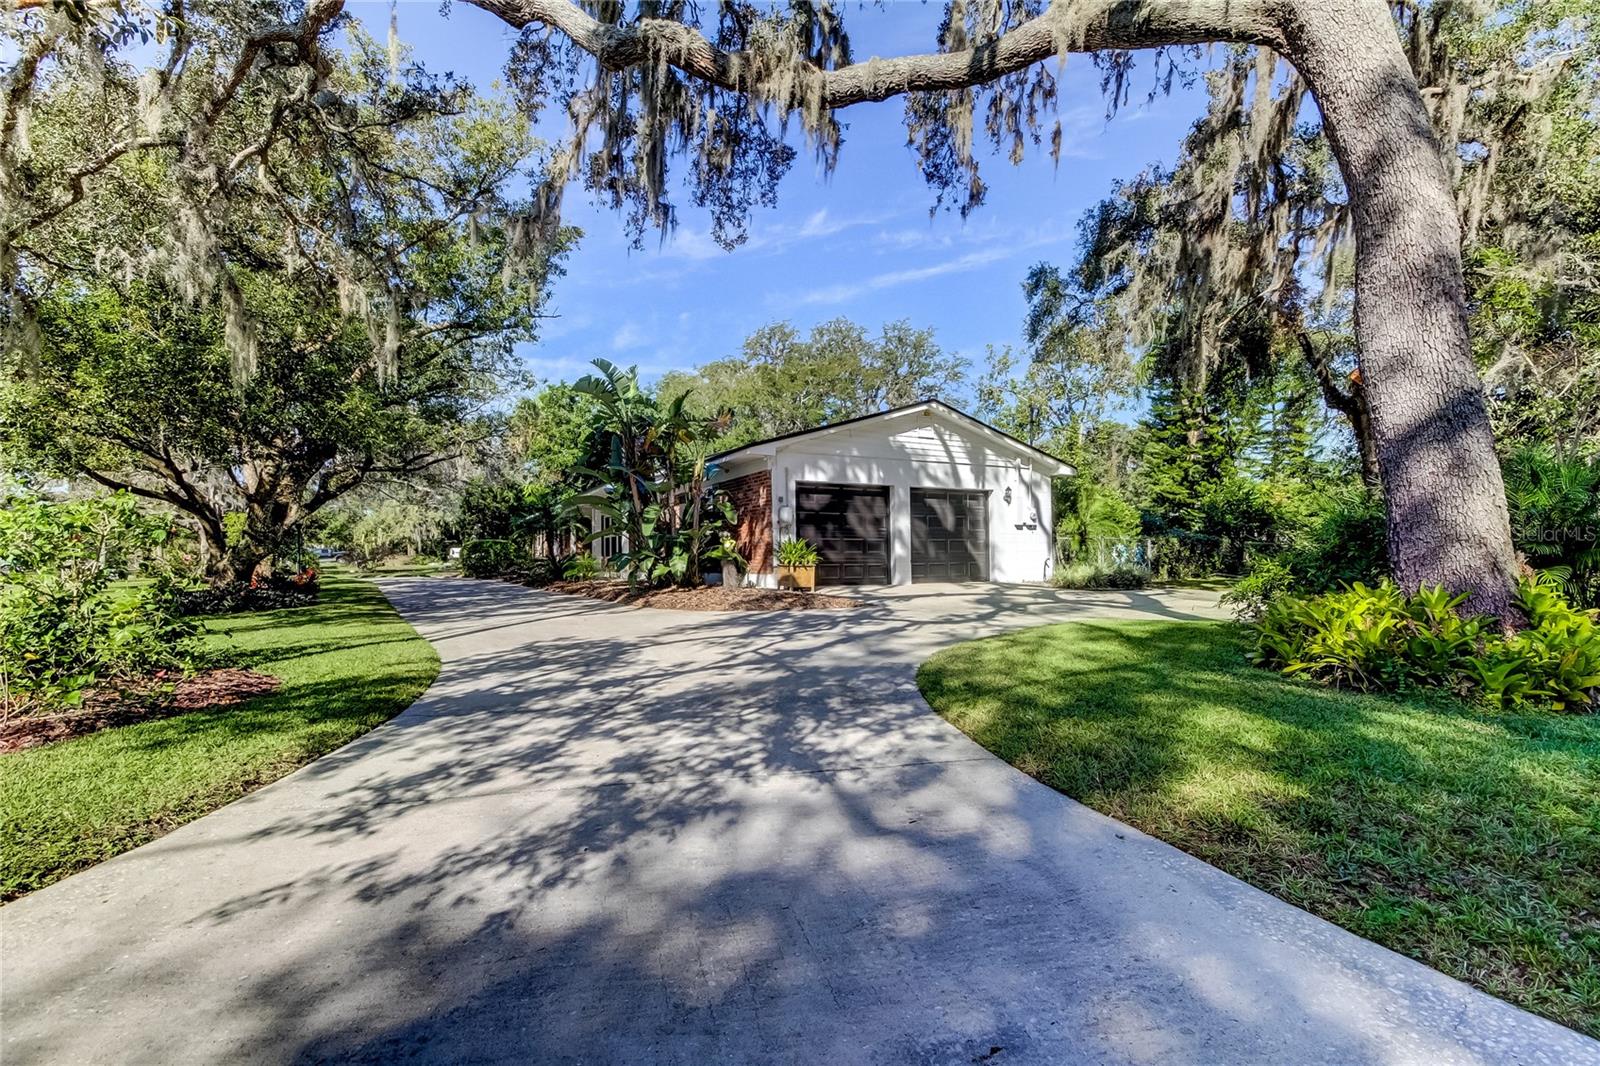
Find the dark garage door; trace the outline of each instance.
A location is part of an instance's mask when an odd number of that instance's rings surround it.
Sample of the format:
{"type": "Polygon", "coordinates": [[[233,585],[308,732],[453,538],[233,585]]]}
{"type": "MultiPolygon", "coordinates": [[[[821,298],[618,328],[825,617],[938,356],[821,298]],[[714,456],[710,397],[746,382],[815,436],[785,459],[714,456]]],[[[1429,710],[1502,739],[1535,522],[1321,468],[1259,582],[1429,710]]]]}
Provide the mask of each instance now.
{"type": "Polygon", "coordinates": [[[808,483],[796,483],[796,519],[797,535],[818,547],[820,556],[817,572],[817,584],[887,584],[889,580],[889,512],[887,487],[808,483]]]}
{"type": "Polygon", "coordinates": [[[922,489],[912,488],[911,493],[912,543],[911,548],[913,582],[962,581],[988,580],[988,562],[986,494],[981,492],[922,489]]]}

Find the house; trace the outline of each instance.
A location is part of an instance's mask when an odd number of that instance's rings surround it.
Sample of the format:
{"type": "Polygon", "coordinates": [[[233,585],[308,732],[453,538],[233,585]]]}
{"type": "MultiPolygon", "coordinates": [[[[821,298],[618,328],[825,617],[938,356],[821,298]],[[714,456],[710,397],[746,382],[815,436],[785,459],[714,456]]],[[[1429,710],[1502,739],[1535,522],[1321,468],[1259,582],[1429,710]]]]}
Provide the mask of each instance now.
{"type": "Polygon", "coordinates": [[[775,586],[774,544],[793,537],[805,538],[819,549],[818,585],[901,584],[928,581],[1040,582],[1050,578],[1053,564],[1052,478],[1075,473],[1069,465],[940,401],[931,400],[739,447],[710,459],[710,483],[727,494],[738,515],[736,538],[749,565],[751,583],[775,586]]]}

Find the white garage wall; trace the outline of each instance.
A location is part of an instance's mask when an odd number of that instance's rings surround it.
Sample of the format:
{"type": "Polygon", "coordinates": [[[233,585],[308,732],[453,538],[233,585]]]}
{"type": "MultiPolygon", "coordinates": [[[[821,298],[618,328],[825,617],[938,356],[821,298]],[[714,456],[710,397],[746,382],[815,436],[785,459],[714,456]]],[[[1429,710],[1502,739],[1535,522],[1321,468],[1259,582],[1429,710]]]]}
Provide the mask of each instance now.
{"type": "Polygon", "coordinates": [[[913,487],[986,490],[988,494],[990,578],[1000,583],[1042,582],[1050,577],[1052,516],[1049,477],[1032,469],[1032,462],[1016,451],[998,446],[979,433],[965,432],[942,419],[918,413],[776,444],[772,462],[775,530],[779,540],[795,536],[794,491],[795,482],[820,482],[890,486],[891,574],[895,584],[911,583],[910,491],[913,487]]]}

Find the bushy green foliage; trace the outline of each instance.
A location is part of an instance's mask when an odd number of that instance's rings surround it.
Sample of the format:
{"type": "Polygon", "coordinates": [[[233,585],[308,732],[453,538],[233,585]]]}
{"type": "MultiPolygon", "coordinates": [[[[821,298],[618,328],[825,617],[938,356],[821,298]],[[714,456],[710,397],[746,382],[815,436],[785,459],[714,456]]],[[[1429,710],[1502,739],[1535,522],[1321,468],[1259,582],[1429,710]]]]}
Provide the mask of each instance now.
{"type": "MultiPolygon", "coordinates": [[[[246,62],[231,85],[209,85],[218,64],[172,61],[157,105],[130,54],[91,69],[48,61],[52,74],[34,86],[35,148],[27,153],[29,182],[3,182],[3,192],[58,205],[35,214],[24,256],[18,230],[9,232],[0,282],[25,284],[1,304],[0,451],[33,470],[146,492],[193,517],[217,584],[249,580],[327,505],[369,483],[438,477],[441,461],[472,450],[500,421],[485,409],[504,379],[519,369],[513,346],[536,336],[540,302],[574,231],[496,224],[527,217],[526,178],[536,183],[540,147],[527,116],[503,100],[408,61],[398,65],[352,21],[340,20],[340,46],[317,59],[316,89],[283,94],[288,66],[246,62]],[[131,108],[162,127],[116,142],[69,201],[53,190],[86,144],[106,153],[106,123],[131,108]],[[185,113],[215,93],[202,138],[184,136],[185,113]],[[224,173],[199,193],[191,174],[224,173]],[[226,512],[240,514],[240,529],[223,533],[226,512]]],[[[182,51],[225,56],[252,19],[194,8],[183,15],[182,51]]]]}
{"type": "Polygon", "coordinates": [[[398,557],[441,553],[443,546],[441,539],[444,516],[440,511],[424,502],[387,499],[362,510],[349,529],[348,549],[352,561],[364,567],[370,567],[398,557]]]}
{"type": "Polygon", "coordinates": [[[1600,682],[1600,629],[1593,615],[1571,608],[1550,579],[1526,579],[1520,585],[1518,603],[1529,626],[1507,637],[1484,618],[1462,617],[1457,610],[1467,597],[1429,587],[1409,596],[1387,580],[1373,588],[1358,582],[1341,591],[1310,597],[1282,597],[1268,606],[1257,626],[1256,662],[1333,686],[1369,690],[1435,689],[1498,707],[1538,706],[1558,710],[1593,708],[1600,682]]]}
{"type": "Polygon", "coordinates": [[[1066,562],[1058,568],[1052,580],[1055,587],[1069,589],[1086,589],[1090,590],[1111,589],[1127,590],[1145,588],[1150,576],[1148,571],[1138,567],[1126,565],[1103,567],[1093,562],[1066,562]]]}
{"type": "Polygon", "coordinates": [[[519,546],[509,540],[485,538],[467,542],[462,548],[460,560],[462,572],[467,577],[486,578],[503,576],[511,572],[520,564],[526,561],[526,555],[519,546]]]}
{"type": "Polygon", "coordinates": [[[1502,462],[1515,544],[1533,567],[1558,571],[1570,599],[1584,607],[1600,606],[1600,456],[1587,457],[1560,453],[1543,445],[1524,445],[1513,450],[1502,462]]]}
{"type": "Polygon", "coordinates": [[[705,564],[720,556],[720,544],[737,519],[730,502],[707,485],[707,461],[716,443],[717,421],[695,413],[685,392],[661,402],[640,385],[637,366],[625,370],[600,358],[593,362],[597,372],[575,382],[573,391],[588,398],[596,408],[598,426],[608,434],[609,461],[591,473],[599,484],[594,491],[571,499],[569,507],[586,509],[607,522],[587,535],[591,544],[621,534],[623,547],[606,561],[632,584],[694,586],[702,583],[705,564]]]}
{"type": "Polygon", "coordinates": [[[1524,580],[1519,587],[1518,605],[1530,624],[1503,640],[1493,641],[1471,662],[1478,690],[1495,706],[1516,706],[1526,702],[1547,702],[1555,710],[1574,708],[1593,709],[1600,694],[1600,625],[1595,612],[1575,609],[1563,598],[1559,582],[1545,578],[1524,580]]]}
{"type": "Polygon", "coordinates": [[[587,580],[595,578],[601,569],[598,561],[592,554],[582,553],[574,556],[563,565],[560,572],[562,577],[567,580],[587,580]]]}
{"type": "Polygon", "coordinates": [[[783,433],[802,430],[927,399],[949,397],[961,384],[965,362],[941,350],[930,329],[914,327],[906,320],[884,324],[876,336],[849,319],[839,318],[818,324],[804,338],[787,322],[771,323],[746,337],[741,353],[703,365],[692,372],[670,372],[661,379],[656,394],[665,399],[685,394],[689,410],[704,418],[716,418],[717,451],[783,433]]]}
{"type": "Polygon", "coordinates": [[[1305,419],[1303,393],[1293,392],[1293,403],[1284,398],[1283,373],[1273,371],[1272,353],[1257,345],[1198,390],[1180,381],[1160,380],[1151,392],[1151,408],[1139,426],[1139,456],[1132,489],[1141,509],[1144,535],[1153,539],[1148,565],[1165,578],[1244,573],[1252,557],[1283,550],[1303,532],[1330,477],[1315,456],[1315,440],[1305,419]]]}
{"type": "Polygon", "coordinates": [[[167,580],[139,583],[124,582],[171,534],[169,521],[142,514],[132,497],[122,494],[61,503],[31,497],[9,497],[0,508],[0,702],[26,704],[75,703],[92,687],[143,677],[162,669],[183,670],[194,662],[193,626],[178,614],[167,580]]]}
{"type": "Polygon", "coordinates": [[[260,611],[270,611],[311,606],[318,601],[320,587],[314,576],[309,578],[298,575],[293,579],[272,581],[267,583],[214,585],[175,591],[173,600],[176,611],[183,616],[208,616],[260,611]]]}
{"type": "Polygon", "coordinates": [[[1335,489],[1321,497],[1315,507],[1315,513],[1287,555],[1286,564],[1296,576],[1298,588],[1303,591],[1320,592],[1358,581],[1371,582],[1379,581],[1388,574],[1386,517],[1381,497],[1356,484],[1335,489]]]}
{"type": "Polygon", "coordinates": [[[1297,577],[1280,555],[1264,555],[1253,561],[1246,573],[1221,596],[1221,603],[1231,608],[1239,620],[1247,621],[1260,618],[1272,604],[1295,591],[1297,587],[1297,577]]]}
{"type": "Polygon", "coordinates": [[[1227,419],[1213,388],[1203,395],[1173,382],[1158,381],[1150,391],[1150,407],[1141,425],[1138,483],[1140,506],[1147,513],[1146,532],[1161,534],[1172,528],[1194,529],[1197,525],[1196,503],[1231,472],[1232,460],[1228,446],[1227,419]]]}
{"type": "Polygon", "coordinates": [[[1326,592],[1358,582],[1377,584],[1388,575],[1386,519],[1380,497],[1360,486],[1353,485],[1334,489],[1307,503],[1311,513],[1292,534],[1290,545],[1282,551],[1259,553],[1250,560],[1242,577],[1223,598],[1241,620],[1257,620],[1273,601],[1290,594],[1308,595],[1326,592]]]}
{"type": "Polygon", "coordinates": [[[1059,516],[1056,531],[1058,550],[1066,561],[1101,561],[1102,549],[1108,545],[1127,544],[1139,536],[1140,528],[1140,512],[1116,490],[1088,473],[1081,472],[1074,476],[1057,480],[1056,502],[1059,516]]]}

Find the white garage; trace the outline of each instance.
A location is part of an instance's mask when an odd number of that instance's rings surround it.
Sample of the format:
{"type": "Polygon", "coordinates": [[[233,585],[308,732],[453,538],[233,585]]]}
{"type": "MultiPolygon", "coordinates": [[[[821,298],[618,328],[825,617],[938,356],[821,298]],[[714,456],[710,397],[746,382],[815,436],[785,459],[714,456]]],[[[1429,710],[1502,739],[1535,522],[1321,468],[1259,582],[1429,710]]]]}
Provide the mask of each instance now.
{"type": "Polygon", "coordinates": [[[1051,478],[1073,474],[1071,466],[940,401],[928,401],[759,442],[713,457],[710,482],[728,494],[739,516],[737,538],[755,584],[774,585],[774,545],[801,536],[819,548],[818,585],[859,585],[957,581],[1034,582],[1049,580],[1053,559],[1051,478]]]}

